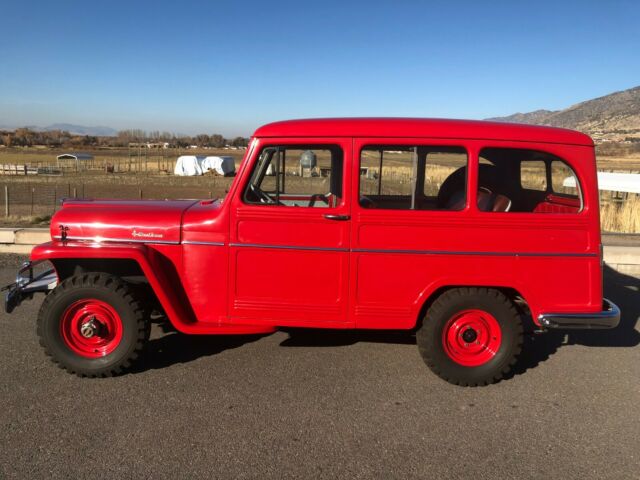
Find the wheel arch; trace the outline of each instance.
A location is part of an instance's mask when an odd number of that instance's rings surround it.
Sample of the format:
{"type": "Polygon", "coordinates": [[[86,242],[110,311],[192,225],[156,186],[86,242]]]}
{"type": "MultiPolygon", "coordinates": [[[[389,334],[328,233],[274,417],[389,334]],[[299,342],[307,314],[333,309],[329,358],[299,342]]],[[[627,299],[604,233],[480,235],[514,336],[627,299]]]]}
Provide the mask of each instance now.
{"type": "Polygon", "coordinates": [[[441,285],[427,293],[417,314],[415,328],[420,328],[429,308],[441,295],[450,290],[461,288],[484,288],[497,290],[504,294],[514,305],[522,320],[525,331],[534,331],[537,327],[533,321],[529,304],[523,294],[517,289],[510,286],[486,284],[449,284],[445,285],[441,285]]]}
{"type": "Polygon", "coordinates": [[[77,274],[89,272],[98,272],[111,274],[120,277],[143,277],[148,281],[141,268],[138,262],[130,258],[93,258],[73,257],[71,258],[53,258],[49,260],[53,265],[56,271],[59,281],[64,281],[65,279],[77,274]]]}
{"type": "Polygon", "coordinates": [[[184,333],[201,333],[186,294],[176,285],[180,284],[175,267],[167,258],[143,244],[93,244],[69,243],[53,241],[37,246],[32,250],[31,257],[33,261],[47,260],[53,265],[60,281],[82,271],[94,271],[122,276],[143,276],[150,286],[153,294],[175,328],[184,333]]]}

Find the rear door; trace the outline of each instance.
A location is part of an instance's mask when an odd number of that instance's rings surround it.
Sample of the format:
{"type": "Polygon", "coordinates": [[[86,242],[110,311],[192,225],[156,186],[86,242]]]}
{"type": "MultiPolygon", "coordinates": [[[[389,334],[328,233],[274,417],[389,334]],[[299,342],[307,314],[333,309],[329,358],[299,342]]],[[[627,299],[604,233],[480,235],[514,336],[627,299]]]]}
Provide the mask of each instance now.
{"type": "Polygon", "coordinates": [[[475,233],[469,223],[468,211],[467,172],[470,153],[465,142],[454,139],[410,138],[376,138],[354,138],[354,159],[352,182],[352,294],[351,313],[357,328],[405,329],[414,326],[423,302],[426,289],[436,281],[441,281],[476,259],[459,254],[472,243],[475,233]]]}
{"type": "Polygon", "coordinates": [[[229,311],[232,318],[243,323],[267,323],[283,325],[344,325],[347,321],[350,217],[349,192],[351,172],[346,167],[351,157],[351,139],[340,138],[304,139],[260,139],[247,166],[248,170],[231,207],[230,250],[230,274],[231,286],[229,311]]]}

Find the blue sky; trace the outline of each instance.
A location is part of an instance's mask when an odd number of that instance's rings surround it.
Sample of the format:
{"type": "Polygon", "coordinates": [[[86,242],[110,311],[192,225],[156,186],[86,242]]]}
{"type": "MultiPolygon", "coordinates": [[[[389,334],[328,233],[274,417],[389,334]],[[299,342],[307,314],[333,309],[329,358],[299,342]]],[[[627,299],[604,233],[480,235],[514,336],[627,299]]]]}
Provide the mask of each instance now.
{"type": "Polygon", "coordinates": [[[46,125],[59,122],[187,133],[222,133],[226,135],[249,135],[260,123],[289,118],[336,116],[423,116],[463,118],[482,118],[541,108],[560,109],[573,103],[640,85],[640,1],[508,1],[338,2],[164,1],[1,1],[2,49],[0,56],[0,125],[46,125]]]}

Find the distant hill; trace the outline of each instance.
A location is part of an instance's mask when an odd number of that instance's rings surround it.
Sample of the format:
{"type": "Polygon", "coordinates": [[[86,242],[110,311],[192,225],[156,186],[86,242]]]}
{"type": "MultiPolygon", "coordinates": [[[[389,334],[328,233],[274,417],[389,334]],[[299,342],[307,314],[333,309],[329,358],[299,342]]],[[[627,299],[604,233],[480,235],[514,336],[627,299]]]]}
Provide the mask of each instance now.
{"type": "Polygon", "coordinates": [[[552,111],[548,110],[539,110],[527,113],[518,113],[504,117],[491,118],[486,120],[554,126],[573,129],[585,132],[596,138],[607,138],[611,140],[622,140],[633,137],[640,138],[640,86],[579,103],[563,110],[552,111]]]}
{"type": "Polygon", "coordinates": [[[101,126],[85,126],[63,123],[58,123],[43,127],[27,125],[18,127],[6,125],[0,125],[0,130],[14,130],[17,128],[25,127],[35,131],[51,131],[58,130],[67,131],[72,134],[78,135],[101,136],[116,136],[117,130],[109,127],[101,126]]]}
{"type": "Polygon", "coordinates": [[[103,126],[95,126],[91,127],[62,123],[56,123],[43,128],[41,129],[46,131],[59,130],[67,131],[70,133],[80,135],[103,136],[114,136],[118,133],[115,129],[103,126]]]}

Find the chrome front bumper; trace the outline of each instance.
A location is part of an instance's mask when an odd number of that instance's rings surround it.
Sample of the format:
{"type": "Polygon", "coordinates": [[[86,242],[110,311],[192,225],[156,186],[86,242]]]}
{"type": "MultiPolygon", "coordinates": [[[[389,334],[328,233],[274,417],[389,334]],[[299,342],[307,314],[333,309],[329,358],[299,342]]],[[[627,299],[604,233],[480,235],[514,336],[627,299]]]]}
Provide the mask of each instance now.
{"type": "Polygon", "coordinates": [[[603,308],[602,312],[590,313],[547,313],[539,315],[538,320],[543,327],[551,329],[611,329],[616,327],[619,323],[621,315],[620,309],[612,302],[603,298],[603,308]]]}
{"type": "Polygon", "coordinates": [[[58,279],[56,273],[53,269],[46,270],[38,274],[34,274],[34,267],[40,263],[25,262],[18,272],[15,282],[0,289],[2,291],[8,291],[5,297],[5,312],[10,313],[26,299],[31,299],[36,292],[47,292],[56,287],[58,279]]]}

